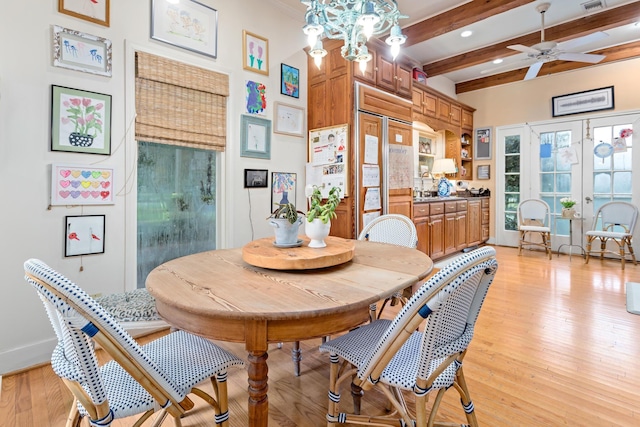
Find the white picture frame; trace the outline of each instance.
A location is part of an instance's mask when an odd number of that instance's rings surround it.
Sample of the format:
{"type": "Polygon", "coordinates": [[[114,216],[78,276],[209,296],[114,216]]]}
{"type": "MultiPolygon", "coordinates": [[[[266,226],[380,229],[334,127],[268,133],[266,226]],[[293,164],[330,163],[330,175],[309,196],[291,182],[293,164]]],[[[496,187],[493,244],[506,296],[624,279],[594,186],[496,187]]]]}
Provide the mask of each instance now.
{"type": "Polygon", "coordinates": [[[306,116],[304,108],[288,104],[277,102],[274,103],[275,109],[275,114],[274,133],[300,137],[305,136],[305,118],[306,116]]]}
{"type": "Polygon", "coordinates": [[[52,163],[51,168],[52,177],[51,182],[52,186],[51,191],[51,206],[78,205],[111,205],[115,204],[114,193],[114,169],[106,167],[97,167],[85,164],[85,165],[61,163],[52,163]]]}
{"type": "Polygon", "coordinates": [[[105,38],[92,35],[55,25],[52,25],[52,36],[53,64],[54,66],[108,77],[112,77],[112,42],[105,38]]]}

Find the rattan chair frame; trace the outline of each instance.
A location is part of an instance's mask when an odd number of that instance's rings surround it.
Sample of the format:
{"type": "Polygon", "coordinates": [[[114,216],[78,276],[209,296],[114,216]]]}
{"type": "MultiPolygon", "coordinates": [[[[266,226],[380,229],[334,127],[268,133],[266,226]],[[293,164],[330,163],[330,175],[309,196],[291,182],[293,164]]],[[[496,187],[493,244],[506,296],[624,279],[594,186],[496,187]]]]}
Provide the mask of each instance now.
{"type": "Polygon", "coordinates": [[[590,230],[585,233],[586,238],[585,265],[589,262],[590,254],[596,254],[602,261],[605,254],[610,254],[621,260],[621,269],[625,271],[625,265],[628,257],[635,266],[637,262],[632,244],[632,240],[638,217],[638,207],[630,203],[622,201],[612,201],[602,205],[597,211],[590,230]],[[607,250],[607,242],[614,242],[617,246],[617,251],[607,250]],[[600,241],[600,249],[593,249],[592,246],[596,240],[600,241]]]}
{"type": "Polygon", "coordinates": [[[544,200],[531,198],[521,201],[518,205],[517,211],[519,236],[518,251],[518,255],[520,256],[524,247],[527,246],[542,247],[550,260],[552,256],[551,229],[551,217],[549,205],[544,200]],[[535,241],[534,236],[538,236],[542,241],[535,241]]]}

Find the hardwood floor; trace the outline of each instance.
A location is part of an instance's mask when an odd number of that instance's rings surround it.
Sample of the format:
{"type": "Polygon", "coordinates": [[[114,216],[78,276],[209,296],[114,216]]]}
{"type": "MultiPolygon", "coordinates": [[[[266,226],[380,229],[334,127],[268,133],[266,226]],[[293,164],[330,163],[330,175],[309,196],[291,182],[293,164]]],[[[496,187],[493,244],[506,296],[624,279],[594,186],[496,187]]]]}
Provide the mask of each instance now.
{"type": "MultiPolygon", "coordinates": [[[[627,313],[625,306],[625,281],[640,282],[640,267],[629,263],[623,273],[617,261],[592,259],[587,266],[579,256],[554,255],[551,261],[542,252],[526,251],[518,258],[516,248],[497,247],[499,269],[478,321],[474,338],[465,361],[465,372],[480,425],[486,427],[517,426],[640,426],[640,316],[627,313]]],[[[269,353],[269,374],[270,426],[324,426],[328,378],[328,356],[317,351],[320,340],[302,341],[303,356],[300,377],[294,377],[289,342],[280,350],[274,344],[269,353]]],[[[72,395],[47,365],[3,378],[0,399],[0,426],[36,427],[64,426],[72,395]]],[[[229,395],[232,427],[247,425],[246,401],[247,373],[235,370],[229,376],[229,395]]],[[[463,423],[464,418],[456,393],[449,391],[439,412],[439,419],[463,423]]],[[[213,414],[194,396],[197,409],[182,420],[184,427],[213,425],[213,414]]],[[[363,409],[383,412],[384,402],[375,393],[366,393],[363,409]]],[[[243,344],[219,343],[240,355],[244,355],[243,344]]],[[[126,419],[113,422],[113,427],[130,426],[135,420],[126,419]]],[[[348,393],[343,393],[343,399],[349,399],[348,393]]],[[[164,425],[173,425],[168,419],[164,425]]]]}

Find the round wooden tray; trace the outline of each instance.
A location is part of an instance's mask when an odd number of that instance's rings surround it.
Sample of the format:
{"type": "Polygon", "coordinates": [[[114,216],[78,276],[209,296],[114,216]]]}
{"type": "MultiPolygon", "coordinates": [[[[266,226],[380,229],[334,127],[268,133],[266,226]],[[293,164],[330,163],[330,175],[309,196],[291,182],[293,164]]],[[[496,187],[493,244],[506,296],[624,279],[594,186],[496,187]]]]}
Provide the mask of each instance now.
{"type": "Polygon", "coordinates": [[[302,241],[301,247],[287,248],[279,248],[274,245],[274,237],[255,240],[245,245],[242,249],[242,256],[244,261],[254,266],[271,269],[282,270],[300,270],[324,268],[333,266],[348,262],[353,258],[355,251],[355,241],[330,236],[325,239],[327,246],[323,248],[308,248],[309,240],[306,236],[298,236],[302,241]]]}

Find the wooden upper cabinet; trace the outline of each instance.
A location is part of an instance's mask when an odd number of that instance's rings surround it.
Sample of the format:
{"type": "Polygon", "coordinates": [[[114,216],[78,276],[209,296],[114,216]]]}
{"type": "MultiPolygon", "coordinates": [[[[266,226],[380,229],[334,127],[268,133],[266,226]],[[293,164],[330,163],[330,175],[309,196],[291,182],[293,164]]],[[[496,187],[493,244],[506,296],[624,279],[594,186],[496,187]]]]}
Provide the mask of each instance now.
{"type": "Polygon", "coordinates": [[[376,86],[380,87],[405,98],[412,98],[412,66],[399,62],[393,60],[385,54],[378,51],[377,54],[376,82],[376,86]]]}
{"type": "Polygon", "coordinates": [[[450,123],[454,125],[460,125],[461,123],[461,119],[462,109],[459,105],[451,103],[450,108],[450,123]]]}
{"type": "Polygon", "coordinates": [[[357,79],[361,81],[375,85],[376,84],[377,56],[376,51],[371,49],[369,52],[372,55],[372,59],[366,63],[366,68],[364,74],[360,69],[360,65],[357,61],[352,61],[352,75],[357,79]]]}
{"type": "Polygon", "coordinates": [[[323,61],[327,60],[328,73],[328,77],[330,78],[346,74],[350,65],[350,61],[345,60],[342,56],[340,48],[334,48],[329,50],[323,61]]]}
{"type": "Polygon", "coordinates": [[[438,98],[434,95],[428,92],[423,92],[423,114],[430,117],[436,117],[437,113],[438,98]]]}
{"type": "Polygon", "coordinates": [[[327,107],[326,109],[327,101],[327,81],[320,81],[320,82],[309,85],[309,97],[308,120],[309,129],[315,129],[328,126],[326,115],[327,107]]]}
{"type": "Polygon", "coordinates": [[[447,100],[442,98],[438,98],[438,100],[437,117],[441,120],[448,123],[450,122],[451,112],[451,103],[447,100]]]}
{"type": "Polygon", "coordinates": [[[464,108],[462,110],[462,121],[461,125],[463,129],[469,130],[473,130],[473,111],[468,110],[464,108]]]}
{"type": "Polygon", "coordinates": [[[412,68],[403,65],[398,63],[395,70],[396,74],[396,92],[401,96],[407,97],[411,97],[412,93],[412,68]]]}
{"type": "Polygon", "coordinates": [[[377,55],[376,84],[379,87],[387,89],[388,91],[395,92],[395,64],[384,56],[385,55],[377,55]]]}

